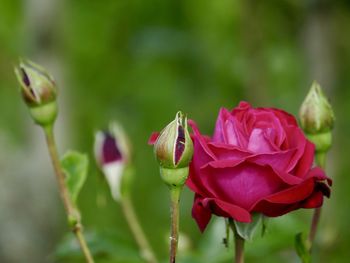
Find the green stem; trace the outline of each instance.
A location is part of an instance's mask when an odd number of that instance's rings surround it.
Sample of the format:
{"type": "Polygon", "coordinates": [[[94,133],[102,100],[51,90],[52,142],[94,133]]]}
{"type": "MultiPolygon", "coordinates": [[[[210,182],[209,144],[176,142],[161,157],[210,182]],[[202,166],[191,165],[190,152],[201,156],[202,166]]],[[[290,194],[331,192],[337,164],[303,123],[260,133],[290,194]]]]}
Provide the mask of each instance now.
{"type": "Polygon", "coordinates": [[[59,188],[59,192],[65,208],[68,220],[72,227],[72,231],[75,235],[78,241],[87,263],[94,263],[94,261],[90,251],[85,240],[84,236],[82,232],[82,225],[81,225],[78,211],[75,208],[70,198],[68,190],[65,183],[65,176],[61,166],[57,149],[54,136],[53,128],[52,124],[48,126],[44,127],[45,137],[46,135],[46,140],[49,152],[55,173],[59,188]]]}
{"type": "Polygon", "coordinates": [[[243,238],[238,234],[235,228],[234,228],[235,246],[235,258],[234,262],[237,263],[244,263],[244,242],[245,242],[243,238]]]}
{"type": "Polygon", "coordinates": [[[315,161],[317,165],[323,169],[325,169],[326,165],[326,153],[316,152],[315,157],[315,161]]]}
{"type": "Polygon", "coordinates": [[[121,199],[121,204],[123,212],[126,218],[132,233],[137,243],[141,250],[141,254],[142,256],[147,262],[152,263],[156,263],[158,262],[153,251],[139,222],[135,213],[132,202],[128,196],[123,196],[121,199]]]}
{"type": "Polygon", "coordinates": [[[170,187],[171,203],[171,226],[170,247],[170,263],[175,263],[176,261],[176,256],[178,243],[179,231],[179,209],[180,195],[182,190],[182,186],[178,186],[176,187],[170,187]]]}
{"type": "MultiPolygon", "coordinates": [[[[315,239],[319,222],[320,221],[321,211],[321,207],[317,208],[315,208],[314,211],[311,223],[308,239],[310,246],[310,251],[311,251],[313,243],[315,239]]],[[[316,164],[320,167],[320,168],[325,169],[326,159],[326,153],[316,152],[315,157],[316,164]]]]}

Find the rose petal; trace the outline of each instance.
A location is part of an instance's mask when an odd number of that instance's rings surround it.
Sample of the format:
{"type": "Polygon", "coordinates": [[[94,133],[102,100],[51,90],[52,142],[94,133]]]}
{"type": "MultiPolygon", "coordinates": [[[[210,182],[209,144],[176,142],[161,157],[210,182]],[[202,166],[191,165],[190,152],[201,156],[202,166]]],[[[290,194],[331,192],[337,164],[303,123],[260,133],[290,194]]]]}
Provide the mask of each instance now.
{"type": "Polygon", "coordinates": [[[214,133],[213,135],[213,139],[212,139],[214,142],[227,143],[227,141],[225,137],[224,138],[225,134],[224,130],[225,128],[224,126],[226,121],[229,117],[231,115],[229,111],[225,108],[221,108],[219,112],[215,127],[214,133]]]}
{"type": "Polygon", "coordinates": [[[154,145],[156,142],[160,134],[159,132],[152,132],[152,133],[148,141],[149,146],[150,145],[154,145]]]}
{"type": "Polygon", "coordinates": [[[265,216],[272,217],[277,217],[283,215],[299,208],[300,208],[300,205],[298,203],[288,204],[283,204],[273,203],[263,202],[259,204],[259,207],[253,209],[255,210],[252,211],[264,214],[265,216]]]}
{"type": "Polygon", "coordinates": [[[313,179],[309,179],[300,184],[276,193],[262,199],[270,203],[276,203],[289,204],[293,203],[298,202],[304,199],[312,193],[315,185],[315,183],[313,179]]]}
{"type": "Polygon", "coordinates": [[[217,160],[224,160],[241,159],[249,156],[254,154],[246,150],[240,148],[236,146],[219,143],[210,142],[209,141],[208,146],[210,148],[211,152],[213,152],[217,160]]]}
{"type": "Polygon", "coordinates": [[[317,181],[316,186],[315,188],[325,196],[328,198],[330,198],[331,190],[330,192],[330,188],[324,183],[322,182],[318,182],[317,181]]]}
{"type": "Polygon", "coordinates": [[[193,140],[194,148],[194,153],[192,161],[190,164],[190,169],[189,176],[186,183],[188,187],[197,193],[207,196],[208,195],[212,196],[210,189],[203,180],[203,176],[201,174],[200,167],[209,162],[210,162],[216,159],[211,156],[213,155],[208,147],[204,138],[200,134],[194,123],[192,127],[194,131],[194,142],[193,140]]]}
{"type": "Polygon", "coordinates": [[[314,149],[315,149],[313,144],[307,140],[306,139],[304,148],[299,148],[298,152],[300,153],[297,155],[301,155],[297,164],[294,168],[293,173],[297,176],[301,178],[305,178],[311,167],[313,163],[314,155],[314,149]]]}
{"type": "Polygon", "coordinates": [[[307,199],[300,205],[303,208],[317,208],[321,206],[322,206],[323,202],[323,196],[322,192],[318,191],[316,192],[315,192],[307,199]]]}
{"type": "Polygon", "coordinates": [[[269,140],[266,139],[264,132],[262,129],[254,128],[251,133],[249,138],[248,147],[247,147],[249,151],[256,153],[265,153],[277,151],[279,150],[276,146],[272,145],[269,140]]]}
{"type": "Polygon", "coordinates": [[[225,134],[226,143],[230,145],[237,146],[243,149],[247,149],[248,142],[249,136],[245,131],[241,124],[236,118],[232,117],[225,122],[224,136],[225,134]]]}
{"type": "Polygon", "coordinates": [[[332,180],[328,177],[326,175],[324,171],[319,167],[315,167],[308,171],[308,172],[305,178],[311,178],[313,177],[320,181],[326,180],[329,185],[331,186],[332,184],[332,180]]]}
{"type": "Polygon", "coordinates": [[[217,198],[239,206],[247,210],[257,201],[266,196],[268,196],[284,188],[287,184],[269,166],[262,166],[246,161],[214,161],[205,166],[200,169],[200,176],[204,186],[217,198]]]}
{"type": "Polygon", "coordinates": [[[228,218],[231,218],[237,221],[242,222],[251,222],[251,217],[249,212],[244,209],[240,207],[223,201],[218,199],[212,198],[204,198],[196,194],[194,204],[192,210],[192,216],[196,221],[201,231],[203,232],[209,222],[211,217],[211,213],[228,218]]]}
{"type": "Polygon", "coordinates": [[[203,232],[205,229],[211,218],[211,212],[209,208],[203,206],[202,202],[201,204],[202,198],[198,195],[196,194],[194,198],[194,203],[192,209],[192,217],[196,220],[197,224],[199,227],[201,232],[203,232]]]}
{"type": "Polygon", "coordinates": [[[280,178],[281,181],[289,185],[293,185],[298,184],[302,182],[302,179],[299,178],[288,173],[281,171],[283,170],[278,170],[268,164],[260,164],[251,159],[253,159],[257,156],[251,156],[253,157],[248,157],[245,159],[222,160],[220,161],[212,161],[202,166],[201,169],[203,171],[209,167],[213,168],[214,169],[227,168],[231,168],[236,166],[240,164],[245,165],[247,164],[241,164],[244,162],[250,162],[248,163],[259,165],[257,166],[267,167],[267,169],[272,169],[272,170],[276,176],[280,178]]]}
{"type": "Polygon", "coordinates": [[[293,126],[298,126],[296,119],[293,115],[287,112],[280,109],[274,108],[257,108],[257,110],[262,109],[273,112],[276,117],[278,117],[282,124],[284,126],[288,125],[293,126]]]}
{"type": "MultiPolygon", "coordinates": [[[[189,127],[190,125],[194,133],[194,135],[193,133],[195,139],[197,139],[197,140],[207,155],[214,159],[215,159],[215,155],[211,152],[210,148],[207,145],[207,143],[204,136],[200,135],[202,134],[200,133],[196,123],[193,120],[189,119],[188,121],[189,127]]],[[[196,152],[195,150],[194,152],[196,152]]]]}
{"type": "Polygon", "coordinates": [[[207,189],[204,185],[200,177],[198,177],[195,171],[196,168],[192,165],[190,165],[189,174],[189,176],[186,181],[186,186],[190,188],[193,192],[203,196],[213,196],[213,194],[209,191],[207,189]]]}
{"type": "Polygon", "coordinates": [[[255,116],[256,120],[254,124],[254,128],[256,128],[264,130],[264,134],[265,136],[270,142],[272,144],[278,149],[284,141],[286,136],[285,135],[284,128],[279,118],[275,115],[273,111],[267,110],[266,109],[262,110],[253,109],[250,111],[253,111],[255,116]]]}
{"type": "Polygon", "coordinates": [[[258,164],[263,165],[269,165],[275,169],[275,170],[280,171],[290,172],[292,168],[294,168],[295,164],[295,160],[293,158],[295,155],[297,151],[296,149],[292,149],[288,150],[282,151],[277,152],[267,153],[253,155],[249,157],[249,160],[258,164]]]}

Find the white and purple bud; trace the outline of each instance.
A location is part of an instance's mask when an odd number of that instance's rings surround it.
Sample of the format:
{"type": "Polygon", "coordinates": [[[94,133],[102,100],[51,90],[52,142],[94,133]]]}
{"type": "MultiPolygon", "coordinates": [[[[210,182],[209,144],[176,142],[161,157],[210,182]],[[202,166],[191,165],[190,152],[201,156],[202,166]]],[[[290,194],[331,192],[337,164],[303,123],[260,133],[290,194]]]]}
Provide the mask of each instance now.
{"type": "Polygon", "coordinates": [[[55,82],[49,73],[42,67],[28,60],[21,60],[18,66],[19,67],[15,67],[15,71],[16,75],[21,87],[21,91],[23,99],[28,106],[31,114],[35,122],[40,125],[44,126],[51,125],[55,121],[57,114],[57,104],[56,99],[57,95],[57,91],[55,82]]]}
{"type": "Polygon", "coordinates": [[[96,133],[95,138],[95,146],[94,144],[95,157],[98,165],[102,171],[106,179],[111,191],[112,196],[114,200],[119,201],[121,197],[122,180],[130,160],[130,151],[129,142],[127,137],[121,126],[115,123],[112,123],[108,131],[100,131],[96,133]]]}
{"type": "Polygon", "coordinates": [[[176,115],[175,119],[164,128],[160,133],[154,145],[154,150],[157,161],[158,160],[161,170],[161,175],[164,182],[171,186],[177,186],[185,184],[188,174],[188,168],[193,156],[193,145],[192,140],[188,131],[187,121],[187,117],[185,116],[179,111],[176,115]]]}

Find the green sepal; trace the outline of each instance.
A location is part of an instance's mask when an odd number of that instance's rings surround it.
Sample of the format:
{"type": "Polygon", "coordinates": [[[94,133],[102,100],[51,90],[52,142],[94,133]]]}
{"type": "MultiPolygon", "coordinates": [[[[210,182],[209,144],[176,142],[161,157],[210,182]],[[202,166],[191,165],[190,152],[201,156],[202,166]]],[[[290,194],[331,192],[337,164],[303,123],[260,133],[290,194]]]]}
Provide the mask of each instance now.
{"type": "Polygon", "coordinates": [[[262,218],[262,223],[261,236],[264,237],[267,231],[268,226],[269,218],[263,215],[262,218]]]}
{"type": "Polygon", "coordinates": [[[234,220],[234,224],[237,232],[239,236],[246,240],[251,240],[254,235],[255,232],[259,225],[262,220],[263,215],[260,213],[256,213],[252,214],[252,221],[249,223],[245,223],[239,222],[234,220]]]}
{"type": "Polygon", "coordinates": [[[61,165],[66,177],[65,178],[65,182],[69,192],[72,201],[76,206],[77,199],[80,192],[85,181],[87,176],[88,168],[89,163],[87,155],[74,151],[69,151],[65,153],[61,160],[61,165]]]}
{"type": "Polygon", "coordinates": [[[230,224],[229,219],[225,218],[225,237],[223,239],[223,243],[226,248],[230,247],[229,246],[230,240],[230,224]]]}
{"type": "Polygon", "coordinates": [[[161,177],[164,183],[168,185],[170,187],[182,187],[185,183],[187,179],[189,172],[189,167],[177,168],[176,169],[166,168],[160,167],[160,171],[161,177]]]}
{"type": "Polygon", "coordinates": [[[29,107],[29,111],[31,116],[35,123],[43,127],[45,127],[52,126],[57,118],[58,110],[57,101],[53,101],[48,103],[41,105],[29,107]]]}

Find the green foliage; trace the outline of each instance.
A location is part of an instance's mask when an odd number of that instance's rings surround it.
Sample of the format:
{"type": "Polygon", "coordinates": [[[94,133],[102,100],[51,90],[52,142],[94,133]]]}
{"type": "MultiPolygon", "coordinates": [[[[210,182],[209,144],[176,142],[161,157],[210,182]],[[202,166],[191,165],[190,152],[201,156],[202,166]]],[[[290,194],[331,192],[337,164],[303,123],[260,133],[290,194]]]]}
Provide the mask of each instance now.
{"type": "Polygon", "coordinates": [[[295,248],[298,255],[303,263],[311,263],[311,256],[309,250],[310,252],[310,245],[307,239],[307,235],[304,233],[298,233],[295,237],[295,248]]]}
{"type": "Polygon", "coordinates": [[[76,205],[78,196],[83,186],[87,176],[88,170],[89,161],[88,160],[88,156],[75,151],[69,151],[61,158],[61,164],[64,171],[66,177],[65,181],[72,200],[76,205]]]}

